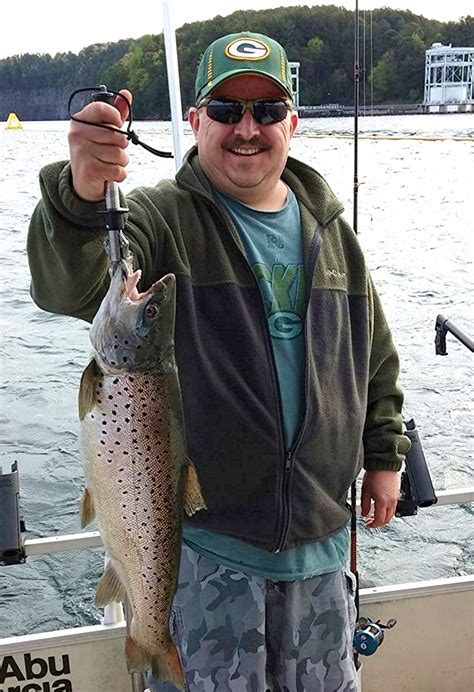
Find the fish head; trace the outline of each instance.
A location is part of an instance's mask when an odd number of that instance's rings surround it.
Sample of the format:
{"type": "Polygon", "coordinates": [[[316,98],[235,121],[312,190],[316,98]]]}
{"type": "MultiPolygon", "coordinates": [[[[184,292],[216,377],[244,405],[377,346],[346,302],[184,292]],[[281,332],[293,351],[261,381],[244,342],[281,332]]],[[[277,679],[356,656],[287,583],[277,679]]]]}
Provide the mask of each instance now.
{"type": "Polygon", "coordinates": [[[98,361],[103,371],[113,373],[119,373],[125,371],[143,371],[162,368],[173,361],[176,299],[176,279],[174,274],[167,274],[155,283],[145,293],[139,293],[137,287],[141,274],[140,270],[129,274],[118,268],[113,274],[108,291],[101,304],[92,324],[90,332],[90,339],[98,361]]]}

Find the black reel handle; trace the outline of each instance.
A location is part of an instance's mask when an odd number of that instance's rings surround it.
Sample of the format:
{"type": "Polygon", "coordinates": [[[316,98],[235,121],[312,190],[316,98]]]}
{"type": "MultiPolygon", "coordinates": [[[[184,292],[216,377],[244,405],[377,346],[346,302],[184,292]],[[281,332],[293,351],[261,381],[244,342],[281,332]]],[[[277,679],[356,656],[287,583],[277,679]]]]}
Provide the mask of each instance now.
{"type": "MultiPolygon", "coordinates": [[[[91,101],[95,102],[99,101],[107,103],[110,105],[114,105],[115,101],[115,92],[109,91],[106,85],[99,85],[99,91],[91,93],[91,101]]],[[[128,104],[130,108],[130,105],[127,99],[122,95],[121,96],[128,104]]]]}

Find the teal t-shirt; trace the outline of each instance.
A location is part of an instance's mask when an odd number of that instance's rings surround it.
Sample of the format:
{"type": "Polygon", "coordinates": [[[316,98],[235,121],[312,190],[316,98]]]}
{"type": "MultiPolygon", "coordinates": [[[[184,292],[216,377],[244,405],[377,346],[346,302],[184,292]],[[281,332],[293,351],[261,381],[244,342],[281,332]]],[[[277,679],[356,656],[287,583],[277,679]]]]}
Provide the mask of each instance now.
{"type": "MultiPolygon", "coordinates": [[[[264,303],[280,389],[286,450],[291,449],[297,437],[304,414],[304,387],[305,363],[304,318],[306,307],[306,283],[300,213],[295,195],[289,188],[286,204],[278,211],[263,211],[252,208],[218,191],[217,195],[234,222],[245,249],[247,259],[258,283],[264,303]]],[[[216,562],[250,574],[276,580],[297,580],[337,570],[347,560],[349,545],[349,529],[345,528],[332,537],[278,553],[271,553],[231,537],[188,526],[184,527],[183,541],[201,554],[216,562]]]]}
{"type": "Polygon", "coordinates": [[[286,450],[290,449],[300,428],[304,412],[304,387],[305,363],[304,318],[306,307],[306,284],[300,214],[295,194],[289,189],[287,203],[278,211],[261,211],[253,209],[222,193],[217,194],[235,223],[246,252],[247,259],[253,271],[262,295],[270,332],[277,374],[280,387],[286,450]]]}

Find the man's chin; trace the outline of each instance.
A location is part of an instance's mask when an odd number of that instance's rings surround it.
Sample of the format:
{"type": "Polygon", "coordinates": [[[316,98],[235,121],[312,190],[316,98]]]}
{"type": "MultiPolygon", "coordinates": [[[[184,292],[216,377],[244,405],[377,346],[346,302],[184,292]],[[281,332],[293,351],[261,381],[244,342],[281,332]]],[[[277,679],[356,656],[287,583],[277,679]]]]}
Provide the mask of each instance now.
{"type": "Polygon", "coordinates": [[[264,173],[268,168],[263,157],[259,155],[253,156],[233,156],[231,160],[226,162],[228,165],[225,172],[229,180],[239,185],[248,186],[252,187],[257,184],[265,177],[264,173]]]}
{"type": "Polygon", "coordinates": [[[261,175],[257,176],[252,176],[247,175],[243,176],[233,176],[232,178],[228,178],[229,187],[232,187],[233,189],[250,190],[257,189],[261,185],[263,180],[261,175]]]}

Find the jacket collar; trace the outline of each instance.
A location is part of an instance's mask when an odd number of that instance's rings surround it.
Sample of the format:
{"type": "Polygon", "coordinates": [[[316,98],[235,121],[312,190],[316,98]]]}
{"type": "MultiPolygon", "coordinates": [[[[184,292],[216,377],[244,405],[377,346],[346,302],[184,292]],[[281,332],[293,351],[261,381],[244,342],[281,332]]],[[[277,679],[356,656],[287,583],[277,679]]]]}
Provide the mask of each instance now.
{"type": "MultiPolygon", "coordinates": [[[[335,218],[343,212],[343,206],[324,179],[316,170],[296,159],[288,157],[287,164],[282,175],[282,179],[294,192],[300,203],[304,204],[322,226],[326,226],[335,218]]],[[[183,187],[214,201],[212,186],[203,171],[199,162],[198,149],[195,144],[186,154],[181,167],[176,176],[177,182],[183,187]]]]}

